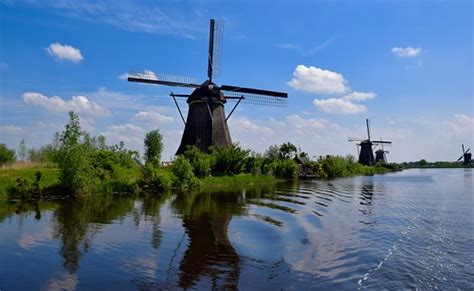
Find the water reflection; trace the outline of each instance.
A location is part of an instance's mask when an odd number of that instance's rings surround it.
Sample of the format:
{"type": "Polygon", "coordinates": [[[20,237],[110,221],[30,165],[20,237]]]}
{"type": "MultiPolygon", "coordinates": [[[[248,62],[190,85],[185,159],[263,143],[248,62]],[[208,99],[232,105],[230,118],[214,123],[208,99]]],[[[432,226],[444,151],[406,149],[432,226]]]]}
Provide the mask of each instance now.
{"type": "Polygon", "coordinates": [[[222,193],[171,194],[156,196],[96,196],[49,201],[0,201],[0,290],[53,288],[102,289],[281,289],[354,289],[361,287],[376,289],[433,288],[454,286],[469,290],[469,280],[474,272],[469,254],[473,231],[472,218],[473,201],[472,190],[473,179],[472,170],[426,171],[406,172],[382,176],[358,177],[328,181],[307,181],[291,185],[282,184],[273,189],[256,189],[222,193]],[[413,274],[407,279],[406,272],[413,274]]]}
{"type": "Polygon", "coordinates": [[[189,238],[189,243],[179,267],[179,286],[186,289],[192,286],[202,279],[209,280],[213,289],[236,289],[240,272],[240,258],[230,241],[228,237],[228,229],[229,223],[234,215],[242,215],[245,211],[244,196],[240,193],[231,194],[227,193],[220,195],[216,193],[210,194],[205,193],[195,194],[189,195],[179,195],[173,204],[174,209],[182,216],[183,226],[189,238]]]}
{"type": "Polygon", "coordinates": [[[61,246],[59,252],[63,259],[63,266],[71,274],[75,272],[78,268],[82,255],[87,252],[93,238],[100,230],[103,224],[107,224],[118,218],[123,217],[132,210],[133,204],[133,199],[129,198],[116,199],[112,196],[92,197],[77,199],[69,199],[61,203],[59,207],[54,212],[53,233],[53,237],[61,242],[61,246]]]}

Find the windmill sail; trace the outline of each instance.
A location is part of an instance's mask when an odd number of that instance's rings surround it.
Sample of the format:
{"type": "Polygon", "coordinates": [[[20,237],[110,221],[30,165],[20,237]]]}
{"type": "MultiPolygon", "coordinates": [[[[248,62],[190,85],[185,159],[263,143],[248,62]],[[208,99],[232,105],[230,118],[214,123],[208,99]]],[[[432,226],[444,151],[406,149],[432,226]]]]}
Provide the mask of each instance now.
{"type": "Polygon", "coordinates": [[[224,95],[227,101],[234,101],[238,102],[242,97],[242,103],[250,104],[255,105],[261,105],[272,106],[283,107],[287,105],[287,98],[277,97],[265,95],[253,94],[233,92],[224,92],[224,95]]]}
{"type": "Polygon", "coordinates": [[[200,87],[195,79],[188,77],[159,74],[156,74],[150,71],[145,71],[143,72],[139,72],[129,73],[128,77],[128,81],[133,82],[145,83],[161,85],[181,87],[196,88],[200,87]]]}

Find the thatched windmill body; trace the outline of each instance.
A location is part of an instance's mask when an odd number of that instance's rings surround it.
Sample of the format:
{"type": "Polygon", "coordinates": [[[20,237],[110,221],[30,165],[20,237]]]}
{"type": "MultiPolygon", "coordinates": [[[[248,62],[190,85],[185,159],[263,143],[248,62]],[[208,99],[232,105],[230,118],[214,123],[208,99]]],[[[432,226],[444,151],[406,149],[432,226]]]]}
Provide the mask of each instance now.
{"type": "Polygon", "coordinates": [[[176,154],[181,154],[185,151],[187,146],[195,145],[205,152],[211,146],[223,147],[231,145],[232,142],[227,123],[227,121],[240,103],[245,102],[251,104],[285,106],[288,95],[286,93],[250,88],[228,85],[217,86],[212,80],[220,74],[220,64],[222,45],[223,22],[211,19],[210,22],[207,80],[199,85],[187,78],[159,75],[152,73],[141,73],[129,74],[127,81],[179,87],[191,88],[195,89],[190,95],[170,93],[180,114],[185,126],[181,142],[176,154]],[[189,108],[187,117],[185,121],[177,101],[177,97],[187,98],[189,108]],[[228,100],[236,102],[233,108],[227,117],[225,115],[224,105],[228,100]]]}
{"type": "Polygon", "coordinates": [[[381,163],[386,164],[387,162],[386,155],[387,151],[383,148],[383,144],[391,144],[391,141],[385,141],[381,139],[379,140],[371,140],[369,119],[366,119],[366,123],[368,139],[352,138],[347,139],[351,142],[355,141],[360,143],[357,142],[358,150],[360,146],[359,157],[358,162],[364,165],[374,165],[375,163],[380,161],[381,163]],[[374,155],[373,149],[377,147],[378,145],[382,145],[382,148],[377,151],[375,158],[374,155]]]}
{"type": "Polygon", "coordinates": [[[462,145],[462,149],[463,155],[460,157],[459,157],[457,161],[459,162],[462,158],[463,160],[463,165],[470,165],[472,161],[472,156],[470,152],[469,154],[470,149],[469,147],[466,151],[463,144],[462,145]]]}

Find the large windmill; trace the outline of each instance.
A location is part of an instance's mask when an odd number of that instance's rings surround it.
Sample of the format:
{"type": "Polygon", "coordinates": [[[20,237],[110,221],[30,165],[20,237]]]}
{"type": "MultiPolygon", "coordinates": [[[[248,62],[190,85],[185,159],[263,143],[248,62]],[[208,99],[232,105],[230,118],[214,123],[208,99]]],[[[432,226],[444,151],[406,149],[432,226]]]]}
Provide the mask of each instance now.
{"type": "Polygon", "coordinates": [[[379,140],[371,140],[370,131],[369,119],[366,119],[367,133],[368,139],[352,138],[347,139],[351,142],[354,141],[359,142],[356,146],[360,147],[359,156],[358,162],[364,165],[375,165],[376,161],[380,160],[386,164],[386,158],[385,154],[386,152],[382,147],[381,152],[377,151],[377,155],[378,159],[375,159],[373,149],[379,145],[387,144],[391,144],[391,141],[385,141],[381,139],[379,140]]]}
{"type": "Polygon", "coordinates": [[[459,160],[463,159],[463,165],[470,165],[471,161],[472,161],[471,158],[472,156],[470,152],[469,154],[470,149],[469,147],[466,151],[463,144],[462,145],[462,149],[463,155],[456,161],[461,161],[459,160]]]}
{"type": "Polygon", "coordinates": [[[238,105],[242,102],[247,102],[251,104],[268,105],[286,105],[287,93],[278,92],[228,85],[217,86],[212,80],[220,74],[220,64],[222,48],[223,22],[210,19],[210,26],[207,75],[208,79],[200,85],[186,78],[174,77],[159,75],[152,73],[141,73],[129,74],[128,81],[134,82],[155,84],[178,87],[193,88],[194,90],[190,95],[170,93],[180,114],[185,126],[181,142],[176,154],[181,154],[185,151],[187,146],[194,145],[206,152],[210,146],[224,147],[232,144],[227,122],[230,117],[238,105]],[[177,101],[176,97],[186,97],[189,108],[186,121],[184,119],[177,101]],[[227,116],[225,116],[224,105],[228,100],[236,102],[233,108],[227,116]]]}

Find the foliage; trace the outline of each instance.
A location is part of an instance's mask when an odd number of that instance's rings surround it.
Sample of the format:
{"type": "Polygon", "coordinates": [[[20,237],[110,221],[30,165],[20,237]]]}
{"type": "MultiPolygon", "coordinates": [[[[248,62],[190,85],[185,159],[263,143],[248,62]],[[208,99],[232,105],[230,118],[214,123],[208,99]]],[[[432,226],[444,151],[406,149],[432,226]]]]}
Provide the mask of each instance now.
{"type": "Polygon", "coordinates": [[[280,153],[279,149],[280,147],[276,145],[271,145],[264,153],[264,158],[268,160],[275,160],[279,158],[280,157],[280,153]]]}
{"type": "Polygon", "coordinates": [[[372,175],[378,173],[384,173],[394,170],[384,166],[366,166],[359,163],[356,160],[353,156],[348,156],[344,157],[340,156],[328,156],[324,157],[320,157],[316,164],[314,166],[317,173],[320,177],[325,178],[329,178],[344,177],[354,175],[372,175]]]}
{"type": "Polygon", "coordinates": [[[211,147],[211,154],[213,162],[212,169],[212,175],[217,176],[229,175],[229,176],[238,174],[242,172],[245,163],[245,159],[248,157],[250,150],[244,150],[236,144],[232,145],[227,147],[211,147]]]}
{"type": "Polygon", "coordinates": [[[27,155],[27,150],[26,146],[25,141],[26,140],[22,139],[19,146],[18,152],[18,156],[20,160],[25,160],[25,159],[27,155]]]}
{"type": "Polygon", "coordinates": [[[283,143],[279,148],[279,155],[280,159],[289,159],[295,156],[297,152],[297,149],[295,145],[289,142],[285,142],[287,143],[283,143]]]}
{"type": "Polygon", "coordinates": [[[4,143],[0,143],[0,165],[13,162],[16,160],[15,155],[15,151],[12,149],[7,148],[7,147],[4,143]]]}
{"type": "Polygon", "coordinates": [[[192,146],[187,148],[183,155],[190,163],[193,169],[193,173],[198,177],[201,178],[209,176],[211,173],[212,157],[209,155],[202,152],[197,146],[192,146]]]}
{"type": "Polygon", "coordinates": [[[139,183],[141,188],[146,192],[165,192],[170,190],[175,182],[176,178],[169,170],[160,169],[153,166],[152,163],[147,163],[143,168],[142,172],[142,176],[139,183]]]}
{"type": "Polygon", "coordinates": [[[265,185],[272,186],[276,183],[275,177],[268,175],[258,175],[258,176],[250,174],[240,174],[238,175],[231,176],[211,177],[207,177],[201,180],[201,184],[200,189],[209,191],[212,190],[221,190],[223,189],[228,190],[232,190],[237,189],[243,187],[249,187],[265,185]]]}
{"type": "Polygon", "coordinates": [[[265,159],[263,157],[256,155],[255,155],[248,157],[245,161],[244,167],[244,171],[253,175],[258,175],[262,174],[262,167],[264,163],[265,159]]]}
{"type": "Polygon", "coordinates": [[[171,170],[176,178],[174,185],[177,188],[185,189],[188,188],[195,188],[199,186],[199,181],[196,177],[193,172],[193,168],[189,161],[183,156],[178,156],[178,157],[173,164],[171,170]]]}
{"type": "Polygon", "coordinates": [[[145,147],[145,162],[148,163],[152,163],[155,165],[159,165],[161,160],[161,154],[163,149],[162,136],[159,131],[160,130],[153,130],[147,133],[144,141],[145,147]]]}
{"type": "Polygon", "coordinates": [[[294,160],[290,159],[280,159],[274,162],[273,171],[274,175],[279,178],[288,179],[292,179],[297,178],[299,170],[299,166],[298,165],[294,160]]]}

